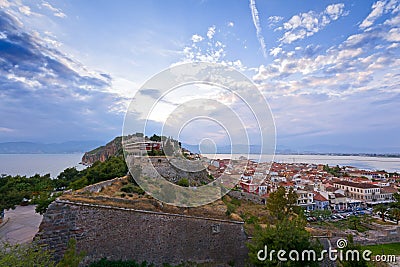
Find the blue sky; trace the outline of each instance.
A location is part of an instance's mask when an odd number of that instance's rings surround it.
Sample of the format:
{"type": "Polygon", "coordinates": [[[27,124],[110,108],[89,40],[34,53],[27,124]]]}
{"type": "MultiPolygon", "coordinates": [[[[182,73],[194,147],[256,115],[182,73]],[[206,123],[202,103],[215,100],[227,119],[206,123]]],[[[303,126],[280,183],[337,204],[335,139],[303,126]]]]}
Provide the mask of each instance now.
{"type": "Polygon", "coordinates": [[[108,1],[76,1],[0,0],[0,142],[17,141],[60,142],[70,140],[109,140],[121,134],[124,115],[130,100],[141,85],[159,71],[182,62],[199,61],[217,62],[232,66],[241,71],[255,83],[269,102],[276,124],[278,146],[285,146],[294,148],[318,144],[341,145],[379,149],[399,148],[400,115],[400,2],[395,0],[377,1],[318,1],[312,0],[294,1],[210,1],[108,1]]]}

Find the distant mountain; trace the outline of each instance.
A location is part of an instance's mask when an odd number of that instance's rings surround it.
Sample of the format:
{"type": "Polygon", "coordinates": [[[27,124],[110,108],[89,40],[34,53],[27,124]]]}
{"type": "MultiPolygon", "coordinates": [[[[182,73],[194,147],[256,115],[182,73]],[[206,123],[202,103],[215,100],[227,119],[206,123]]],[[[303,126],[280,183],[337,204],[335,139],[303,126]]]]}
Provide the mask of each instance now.
{"type": "Polygon", "coordinates": [[[332,153],[355,154],[364,154],[362,153],[369,154],[400,154],[400,148],[396,147],[386,148],[388,147],[377,148],[359,147],[343,145],[335,145],[319,144],[315,144],[317,145],[313,145],[301,147],[297,150],[303,153],[332,153]]]}
{"type": "MultiPolygon", "coordinates": [[[[260,153],[261,149],[261,145],[250,145],[250,148],[246,145],[239,145],[241,144],[234,146],[235,153],[240,154],[246,154],[250,152],[250,154],[256,154],[260,153]]],[[[211,154],[215,152],[218,154],[229,154],[232,152],[232,148],[229,144],[224,146],[219,146],[215,149],[218,151],[214,151],[215,147],[207,147],[201,146],[202,151],[200,151],[204,154],[211,154]]],[[[197,145],[191,145],[182,143],[182,147],[183,147],[194,153],[200,153],[199,146],[197,145]]]]}
{"type": "Polygon", "coordinates": [[[45,143],[23,142],[10,142],[0,143],[0,154],[60,154],[77,153],[81,153],[92,149],[98,146],[104,142],[91,140],[92,141],[71,141],[59,143],[51,143],[43,144],[45,143]]]}
{"type": "MultiPolygon", "coordinates": [[[[377,149],[369,148],[357,147],[342,145],[337,145],[317,144],[315,145],[305,146],[301,146],[294,148],[282,145],[278,145],[276,150],[276,154],[385,154],[400,155],[400,148],[392,147],[394,148],[381,148],[377,149]]],[[[237,153],[242,154],[248,153],[250,150],[250,154],[255,154],[260,153],[261,149],[261,145],[250,145],[250,149],[248,149],[247,145],[237,145],[235,149],[237,153]]],[[[219,154],[231,154],[231,146],[227,145],[225,146],[218,146],[216,153],[219,154]]],[[[199,146],[197,145],[182,144],[183,147],[195,153],[199,153],[199,146]]],[[[214,148],[202,147],[203,151],[202,150],[203,154],[209,154],[214,153],[214,148]]]]}

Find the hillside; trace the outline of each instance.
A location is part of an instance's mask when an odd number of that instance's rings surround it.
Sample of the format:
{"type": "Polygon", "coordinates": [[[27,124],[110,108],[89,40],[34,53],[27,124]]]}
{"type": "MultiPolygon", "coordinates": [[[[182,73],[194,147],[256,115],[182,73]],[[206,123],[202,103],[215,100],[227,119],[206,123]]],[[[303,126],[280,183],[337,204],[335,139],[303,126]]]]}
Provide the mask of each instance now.
{"type": "Polygon", "coordinates": [[[90,165],[97,161],[105,162],[107,159],[113,156],[118,156],[123,154],[122,141],[122,137],[120,136],[114,139],[105,145],[85,153],[82,158],[82,163],[86,165],[90,165]]]}

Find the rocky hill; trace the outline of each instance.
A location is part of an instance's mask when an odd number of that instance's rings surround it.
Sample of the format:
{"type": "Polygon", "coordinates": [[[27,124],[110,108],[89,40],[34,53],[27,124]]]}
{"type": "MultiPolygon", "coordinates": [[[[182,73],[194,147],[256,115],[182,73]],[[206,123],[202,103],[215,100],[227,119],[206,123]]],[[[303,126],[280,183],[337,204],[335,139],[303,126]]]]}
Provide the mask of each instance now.
{"type": "Polygon", "coordinates": [[[82,158],[82,163],[86,165],[90,165],[97,161],[99,161],[103,162],[109,158],[113,156],[118,156],[123,154],[122,141],[122,137],[116,137],[116,138],[108,143],[104,146],[101,146],[95,149],[85,153],[82,158]]]}

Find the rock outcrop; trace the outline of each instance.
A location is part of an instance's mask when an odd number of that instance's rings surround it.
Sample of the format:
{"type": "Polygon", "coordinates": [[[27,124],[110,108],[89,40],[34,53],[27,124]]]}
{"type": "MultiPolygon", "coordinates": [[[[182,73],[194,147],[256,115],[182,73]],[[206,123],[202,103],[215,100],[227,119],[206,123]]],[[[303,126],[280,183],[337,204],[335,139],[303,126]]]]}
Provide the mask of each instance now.
{"type": "Polygon", "coordinates": [[[113,156],[118,156],[123,154],[122,143],[122,137],[116,137],[115,139],[108,143],[104,146],[101,146],[91,151],[85,153],[82,158],[82,163],[86,165],[90,165],[97,161],[101,161],[102,162],[106,161],[107,159],[113,156]]]}

